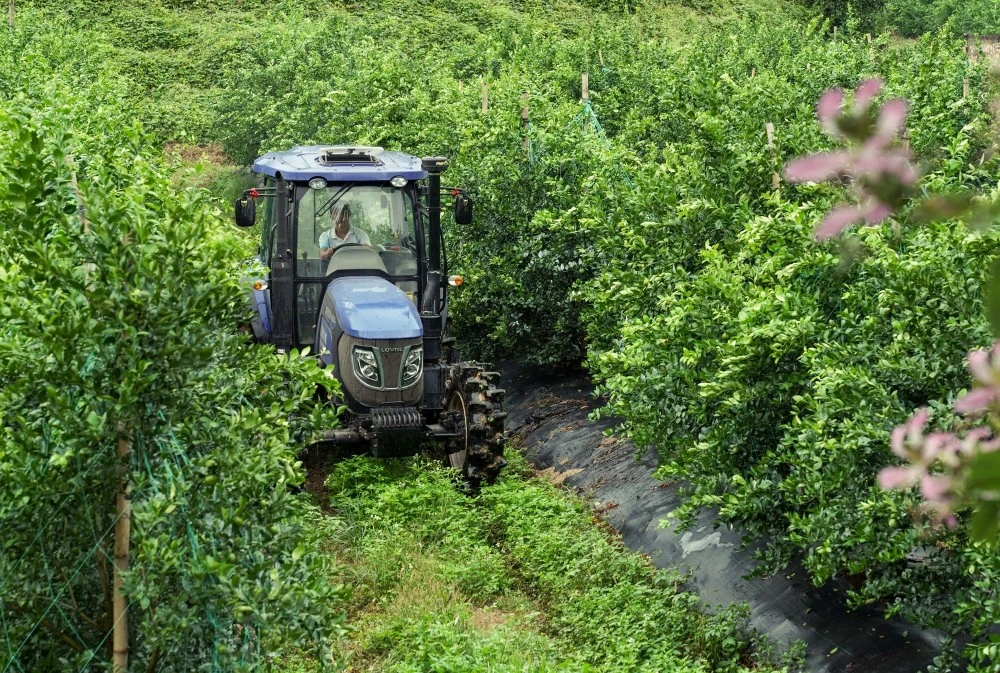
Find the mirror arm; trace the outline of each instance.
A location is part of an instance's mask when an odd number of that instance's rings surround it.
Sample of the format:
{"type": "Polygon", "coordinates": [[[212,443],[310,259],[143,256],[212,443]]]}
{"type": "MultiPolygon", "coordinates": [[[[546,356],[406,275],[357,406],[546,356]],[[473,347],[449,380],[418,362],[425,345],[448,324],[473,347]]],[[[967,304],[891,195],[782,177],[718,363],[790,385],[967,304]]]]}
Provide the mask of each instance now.
{"type": "Polygon", "coordinates": [[[241,195],[241,199],[252,198],[268,198],[276,196],[276,188],[252,188],[244,190],[241,195]]]}

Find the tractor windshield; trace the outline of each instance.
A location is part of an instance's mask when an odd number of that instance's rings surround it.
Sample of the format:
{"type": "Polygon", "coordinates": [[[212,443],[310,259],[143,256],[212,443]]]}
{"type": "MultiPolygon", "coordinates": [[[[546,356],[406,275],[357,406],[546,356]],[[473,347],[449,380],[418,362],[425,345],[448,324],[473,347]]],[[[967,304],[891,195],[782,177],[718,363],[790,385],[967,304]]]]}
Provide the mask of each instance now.
{"type": "Polygon", "coordinates": [[[385,264],[387,273],[394,276],[416,276],[417,245],[412,198],[408,191],[385,185],[343,185],[331,184],[325,189],[305,189],[298,203],[298,225],[297,256],[299,277],[327,276],[331,251],[344,244],[358,244],[368,246],[377,252],[385,264]],[[338,221],[343,218],[349,221],[347,225],[338,228],[338,221]]]}
{"type": "Polygon", "coordinates": [[[296,246],[297,306],[300,340],[311,344],[322,292],[322,280],[335,271],[365,268],[382,270],[394,279],[395,284],[415,301],[418,287],[418,246],[422,244],[414,223],[414,207],[411,191],[386,185],[342,184],[332,183],[323,189],[297,188],[297,234],[296,246]],[[363,254],[358,248],[371,250],[363,254]]]}

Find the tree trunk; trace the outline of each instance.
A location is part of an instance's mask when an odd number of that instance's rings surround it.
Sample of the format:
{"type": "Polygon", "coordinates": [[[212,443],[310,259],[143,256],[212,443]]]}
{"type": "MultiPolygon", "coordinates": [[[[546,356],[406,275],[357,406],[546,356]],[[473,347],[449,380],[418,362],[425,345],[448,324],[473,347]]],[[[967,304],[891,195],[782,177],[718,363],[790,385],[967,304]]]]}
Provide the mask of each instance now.
{"type": "Polygon", "coordinates": [[[131,450],[131,443],[126,437],[120,436],[117,446],[119,481],[116,502],[116,519],[114,537],[114,561],[115,567],[113,597],[113,673],[127,673],[128,657],[128,629],[127,604],[123,591],[123,574],[128,570],[129,562],[131,502],[128,498],[130,487],[129,455],[131,450]]]}

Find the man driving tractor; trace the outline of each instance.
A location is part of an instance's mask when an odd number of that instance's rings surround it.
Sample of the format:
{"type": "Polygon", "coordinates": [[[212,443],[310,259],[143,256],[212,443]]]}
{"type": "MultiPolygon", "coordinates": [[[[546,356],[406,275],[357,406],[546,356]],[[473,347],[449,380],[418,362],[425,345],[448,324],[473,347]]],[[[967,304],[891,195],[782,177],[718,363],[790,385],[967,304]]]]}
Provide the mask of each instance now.
{"type": "Polygon", "coordinates": [[[337,247],[349,243],[358,244],[371,247],[371,242],[368,234],[363,230],[351,227],[351,210],[349,204],[342,204],[329,209],[332,222],[331,229],[322,233],[319,238],[320,258],[325,261],[330,259],[337,247]]]}

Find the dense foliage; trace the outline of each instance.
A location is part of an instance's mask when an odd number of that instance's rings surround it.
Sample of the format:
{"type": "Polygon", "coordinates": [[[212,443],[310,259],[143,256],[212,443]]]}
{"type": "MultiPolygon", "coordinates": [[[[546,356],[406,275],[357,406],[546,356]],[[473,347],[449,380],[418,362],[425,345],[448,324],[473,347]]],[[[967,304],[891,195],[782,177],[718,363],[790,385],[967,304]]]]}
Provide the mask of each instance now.
{"type": "Polygon", "coordinates": [[[1000,33],[1000,6],[991,0],[886,0],[881,16],[881,27],[895,31],[906,37],[913,37],[945,27],[951,34],[960,35],[970,33],[977,35],[995,35],[1000,33]]]}
{"type": "Polygon", "coordinates": [[[66,80],[40,89],[29,83],[0,107],[0,383],[0,523],[0,617],[4,635],[0,661],[3,670],[84,670],[109,665],[113,626],[112,597],[117,491],[127,489],[132,509],[131,567],[124,577],[135,671],[250,670],[277,644],[300,637],[328,651],[339,628],[340,589],[332,583],[304,525],[302,499],[290,490],[304,479],[295,454],[309,428],[326,419],[312,402],[317,384],[326,385],[327,379],[311,361],[278,360],[266,348],[250,347],[236,329],[247,309],[234,264],[246,244],[222,228],[218,210],[203,192],[178,190],[159,166],[150,141],[132,120],[134,112],[112,102],[121,90],[115,82],[97,80],[75,97],[60,91],[66,80]]]}
{"type": "Polygon", "coordinates": [[[960,36],[970,33],[974,35],[995,35],[1000,33],[1000,5],[991,0],[801,0],[809,7],[821,11],[836,24],[842,27],[852,26],[869,31],[888,31],[904,37],[918,37],[927,33],[935,33],[942,29],[954,36],[960,36]]]}
{"type": "MultiPolygon", "coordinates": [[[[229,111],[230,148],[241,138],[265,138],[262,147],[346,136],[455,157],[452,178],[479,190],[479,222],[454,234],[453,264],[472,281],[456,303],[455,322],[463,337],[543,361],[571,359],[584,347],[610,401],[608,412],[623,415],[633,439],[662,451],[664,477],[687,479],[692,495],[681,516],[700,506],[720,507],[721,516],[769,539],[764,568],[775,568],[799,552],[819,582],[845,574],[868,577],[852,593],[857,601],[888,600],[892,610],[954,632],[981,632],[996,620],[998,605],[990,587],[999,567],[996,556],[955,532],[931,549],[909,525],[910,496],[880,492],[873,477],[890,460],[888,432],[916,404],[944,405],[968,380],[963,353],[989,339],[977,294],[997,245],[992,235],[976,236],[953,226],[914,227],[904,220],[887,231],[862,233],[847,244],[865,252],[857,263],[845,267],[836,248],[815,246],[810,234],[818,218],[839,196],[839,189],[814,186],[773,188],[771,176],[784,159],[827,146],[814,119],[813,103],[822,91],[880,73],[892,94],[914,101],[909,142],[933,170],[923,185],[937,189],[989,184],[994,166],[978,164],[986,122],[981,98],[961,99],[964,77],[977,91],[984,73],[965,61],[962,41],[942,37],[899,47],[847,33],[831,44],[826,27],[749,17],[699,38],[697,49],[670,47],[659,24],[620,22],[543,38],[528,28],[474,32],[472,50],[453,49],[435,61],[395,66],[403,57],[393,44],[344,42],[353,18],[336,17],[313,27],[318,37],[285,60],[234,72],[234,86],[270,118],[229,111]],[[517,119],[521,88],[530,91],[530,148],[523,151],[517,119]],[[403,117],[380,103],[401,78],[411,95],[403,117]],[[494,101],[485,117],[479,110],[479,88],[457,85],[486,78],[494,101]],[[579,103],[579,71],[589,70],[594,112],[579,103]],[[505,48],[508,54],[489,68],[476,60],[505,48]],[[274,105],[288,91],[307,92],[288,106],[274,105]],[[774,160],[763,126],[776,123],[774,160]],[[238,129],[237,117],[255,125],[250,132],[238,129]]],[[[470,28],[441,20],[433,34],[446,43],[470,28]]]]}
{"type": "MultiPolygon", "coordinates": [[[[910,526],[911,495],[879,491],[873,477],[889,462],[888,432],[916,406],[927,404],[948,422],[948,403],[969,380],[963,354],[989,340],[978,291],[998,245],[994,233],[974,234],[955,224],[916,227],[906,213],[890,228],[861,231],[838,247],[813,243],[810,234],[823,213],[843,196],[838,186],[775,186],[771,177],[788,158],[829,147],[814,119],[814,103],[822,91],[881,74],[890,94],[912,100],[910,143],[930,171],[921,189],[994,186],[997,165],[980,160],[987,123],[983,69],[967,63],[955,20],[934,36],[902,45],[882,36],[869,43],[845,3],[826,3],[840,30],[835,43],[829,23],[798,20],[777,3],[693,24],[690,6],[599,3],[587,14],[571,3],[489,3],[479,0],[420,3],[405,10],[374,0],[349,7],[290,1],[254,13],[190,2],[191,15],[167,10],[173,3],[142,2],[142,10],[80,1],[63,8],[49,2],[25,16],[15,39],[44,69],[91,73],[96,57],[140,85],[123,95],[160,139],[219,139],[233,158],[245,164],[262,151],[297,144],[350,140],[453,158],[447,181],[474,189],[478,220],[468,228],[449,228],[449,262],[468,282],[453,298],[454,330],[480,354],[517,354],[539,363],[586,359],[631,437],[663,455],[663,476],[687,481],[692,496],[681,517],[704,505],[768,540],[763,569],[777,568],[793,554],[803,554],[816,581],[849,577],[856,601],[878,601],[919,621],[978,638],[1000,617],[998,553],[968,541],[963,528],[929,541],[910,526]],[[88,32],[118,31],[119,44],[62,37],[54,18],[66,11],[88,32]],[[590,73],[591,104],[581,103],[580,73],[590,73]],[[521,92],[528,92],[530,124],[520,128],[521,92]],[[489,86],[489,111],[480,111],[482,82],[489,86]],[[774,123],[773,153],[765,128],[774,123]],[[962,99],[964,78],[974,94],[962,99]]],[[[974,644],[974,664],[987,670],[991,651],[974,644]]],[[[901,22],[907,16],[901,0],[890,11],[901,22]]]]}

